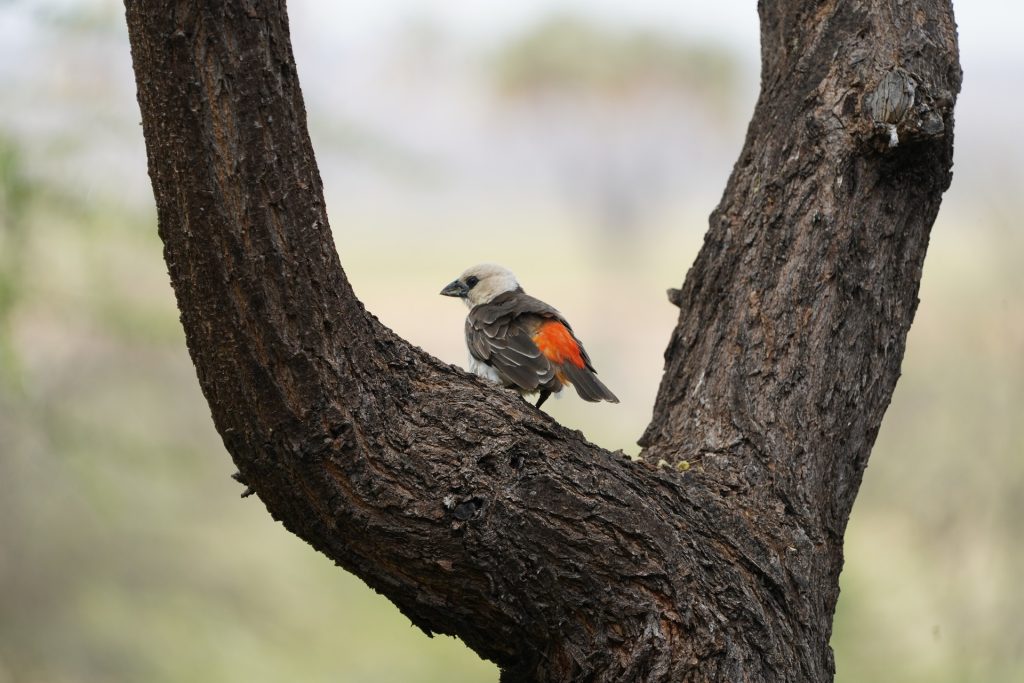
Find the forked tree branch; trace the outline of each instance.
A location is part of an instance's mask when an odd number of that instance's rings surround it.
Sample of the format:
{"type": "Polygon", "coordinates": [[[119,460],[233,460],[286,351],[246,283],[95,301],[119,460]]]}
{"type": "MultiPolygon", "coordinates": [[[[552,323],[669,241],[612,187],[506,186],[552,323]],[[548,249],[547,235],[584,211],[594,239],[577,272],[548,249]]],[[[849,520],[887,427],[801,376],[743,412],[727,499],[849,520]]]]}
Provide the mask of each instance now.
{"type": "Polygon", "coordinates": [[[246,482],[289,529],[387,596],[423,630],[457,635],[481,655],[498,663],[508,681],[829,680],[833,667],[828,641],[837,594],[844,528],[874,439],[894,387],[914,310],[928,234],[950,178],[954,100],[960,84],[955,28],[949,0],[762,1],[763,88],[742,152],[697,260],[673,300],[681,307],[641,464],[602,450],[527,404],[423,353],[380,324],[356,299],[341,268],[329,229],[291,48],[284,2],[126,0],[128,24],[161,237],[191,355],[218,430],[246,482]]]}

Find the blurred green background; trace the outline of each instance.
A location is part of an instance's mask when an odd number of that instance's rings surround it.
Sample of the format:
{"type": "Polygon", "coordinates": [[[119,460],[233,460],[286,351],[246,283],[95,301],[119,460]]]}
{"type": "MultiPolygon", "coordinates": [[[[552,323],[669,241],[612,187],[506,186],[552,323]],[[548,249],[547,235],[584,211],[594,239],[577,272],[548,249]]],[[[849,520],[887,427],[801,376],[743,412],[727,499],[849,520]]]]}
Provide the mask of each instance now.
{"type": "MultiPolygon", "coordinates": [[[[188,361],[156,231],[122,10],[109,0],[0,1],[0,683],[236,681],[497,681],[496,670],[450,637],[425,638],[387,602],[274,523],[255,497],[243,500],[188,361]]],[[[688,270],[737,153],[758,88],[757,20],[753,0],[482,3],[398,0],[346,4],[292,0],[292,34],[338,248],[350,279],[370,310],[408,339],[449,362],[464,363],[461,305],[436,295],[441,286],[474,262],[499,259],[517,272],[529,291],[550,300],[571,318],[621,405],[588,405],[572,398],[547,403],[552,414],[604,446],[629,451],[648,420],[675,311],[664,295],[688,270]]],[[[957,3],[966,82],[957,110],[955,179],[935,228],[904,367],[850,523],[841,596],[833,637],[839,681],[979,682],[1024,680],[1024,459],[1024,313],[1022,299],[1024,141],[1016,135],[1023,96],[1009,86],[1024,68],[1020,6],[994,2],[957,3]]]]}

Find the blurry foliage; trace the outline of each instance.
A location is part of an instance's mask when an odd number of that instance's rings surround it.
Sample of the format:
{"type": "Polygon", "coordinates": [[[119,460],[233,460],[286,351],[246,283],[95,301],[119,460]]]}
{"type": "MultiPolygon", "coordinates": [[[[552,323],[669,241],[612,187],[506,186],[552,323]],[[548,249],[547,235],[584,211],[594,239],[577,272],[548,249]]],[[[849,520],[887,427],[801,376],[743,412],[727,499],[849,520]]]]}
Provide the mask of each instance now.
{"type": "Polygon", "coordinates": [[[508,41],[491,60],[493,86],[506,111],[506,122],[523,126],[523,136],[545,159],[543,165],[555,175],[566,197],[583,210],[597,227],[599,257],[609,269],[635,257],[636,236],[648,227],[650,217],[678,191],[706,180],[695,160],[703,154],[693,130],[705,133],[734,114],[738,67],[734,54],[716,45],[697,42],[677,34],[597,23],[572,14],[551,17],[508,41]]]}
{"type": "Polygon", "coordinates": [[[26,210],[35,188],[25,175],[20,153],[11,139],[0,134],[0,385],[13,389],[17,382],[17,361],[11,336],[11,318],[17,299],[26,238],[25,217],[26,210]]]}
{"type": "Polygon", "coordinates": [[[37,21],[50,26],[55,32],[93,34],[104,33],[108,34],[121,30],[124,10],[123,3],[117,0],[92,0],[73,2],[41,2],[37,2],[34,11],[37,21]]]}
{"type": "Polygon", "coordinates": [[[357,121],[338,115],[312,118],[311,125],[317,132],[317,142],[345,155],[346,160],[350,162],[356,161],[397,182],[403,182],[413,186],[436,186],[440,180],[435,160],[429,155],[424,154],[357,121]]]}
{"type": "Polygon", "coordinates": [[[538,92],[579,93],[599,93],[615,99],[646,89],[666,89],[687,92],[698,98],[720,100],[731,94],[736,78],[736,66],[733,54],[713,44],[690,42],[676,35],[645,29],[632,29],[602,25],[570,14],[550,18],[513,40],[498,53],[495,63],[497,82],[505,94],[512,97],[524,97],[538,92]]]}

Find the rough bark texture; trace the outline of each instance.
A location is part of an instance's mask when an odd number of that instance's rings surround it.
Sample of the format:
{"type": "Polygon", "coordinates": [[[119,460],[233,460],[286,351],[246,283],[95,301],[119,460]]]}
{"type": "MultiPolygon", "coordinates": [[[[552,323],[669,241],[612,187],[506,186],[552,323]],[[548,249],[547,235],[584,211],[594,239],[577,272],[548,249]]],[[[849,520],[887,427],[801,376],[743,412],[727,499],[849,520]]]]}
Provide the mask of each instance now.
{"type": "Polygon", "coordinates": [[[828,681],[834,672],[829,639],[842,559],[842,535],[875,436],[897,379],[931,226],[950,178],[953,104],[960,82],[955,29],[949,0],[761,1],[763,87],[744,147],[701,251],[681,289],[669,293],[682,312],[666,353],[666,371],[639,463],[602,450],[505,391],[496,390],[406,343],[365,311],[344,277],[329,229],[292,54],[284,2],[125,1],[161,238],[190,351],[218,430],[239,471],[277,520],[388,597],[423,630],[457,635],[482,656],[499,663],[507,681],[828,681]]]}

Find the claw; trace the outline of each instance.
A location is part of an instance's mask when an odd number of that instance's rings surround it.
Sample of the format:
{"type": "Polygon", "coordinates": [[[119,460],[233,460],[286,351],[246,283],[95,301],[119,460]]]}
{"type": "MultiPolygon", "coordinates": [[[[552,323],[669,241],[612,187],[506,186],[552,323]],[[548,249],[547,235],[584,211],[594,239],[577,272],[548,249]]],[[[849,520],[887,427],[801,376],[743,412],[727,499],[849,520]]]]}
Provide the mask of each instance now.
{"type": "Polygon", "coordinates": [[[547,399],[551,394],[551,391],[547,390],[541,390],[540,395],[535,407],[540,408],[547,399]]]}

